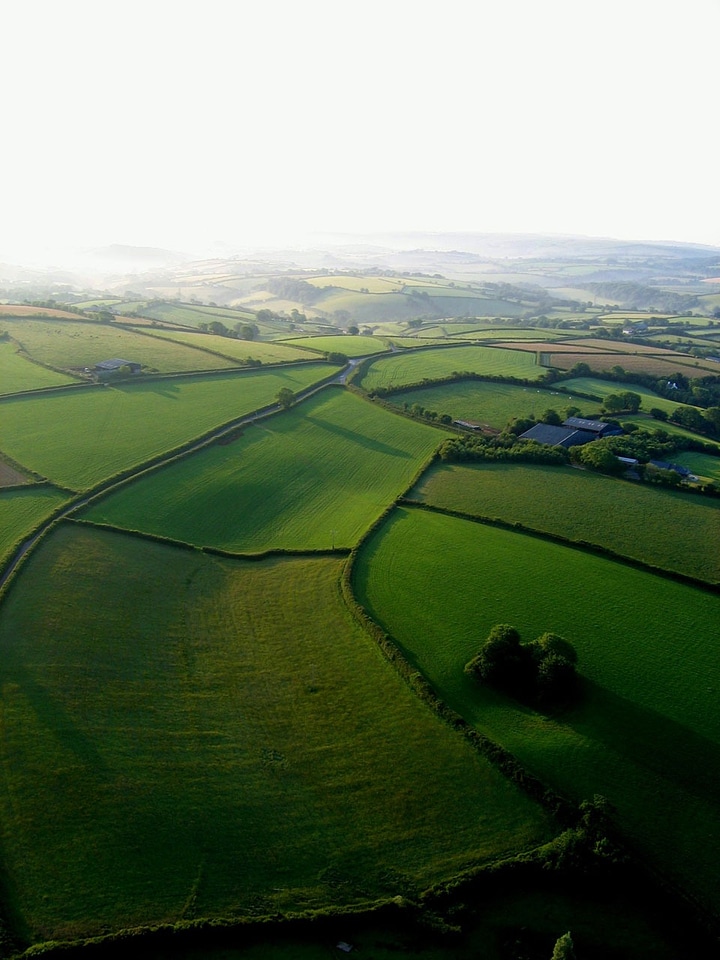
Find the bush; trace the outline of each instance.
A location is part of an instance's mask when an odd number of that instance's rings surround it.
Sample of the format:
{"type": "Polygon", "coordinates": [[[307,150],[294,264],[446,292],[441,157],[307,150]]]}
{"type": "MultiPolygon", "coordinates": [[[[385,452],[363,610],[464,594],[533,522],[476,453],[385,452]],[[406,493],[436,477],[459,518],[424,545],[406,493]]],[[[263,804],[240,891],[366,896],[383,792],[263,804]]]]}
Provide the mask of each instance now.
{"type": "Polygon", "coordinates": [[[564,638],[551,632],[546,632],[530,643],[522,644],[518,631],[509,624],[497,624],[492,629],[477,655],[465,665],[465,673],[481,684],[488,684],[520,700],[540,705],[555,705],[567,700],[576,689],[576,672],[577,654],[572,644],[564,638]]]}

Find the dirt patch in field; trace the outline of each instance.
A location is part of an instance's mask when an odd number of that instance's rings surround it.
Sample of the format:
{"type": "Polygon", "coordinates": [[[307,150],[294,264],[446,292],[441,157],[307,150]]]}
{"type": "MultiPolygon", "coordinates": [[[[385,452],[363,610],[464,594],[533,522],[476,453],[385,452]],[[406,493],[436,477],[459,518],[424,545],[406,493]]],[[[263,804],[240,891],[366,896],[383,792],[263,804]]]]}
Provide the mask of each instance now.
{"type": "Polygon", "coordinates": [[[13,467],[0,460],[0,487],[14,486],[20,484],[30,483],[30,478],[13,467]]]}

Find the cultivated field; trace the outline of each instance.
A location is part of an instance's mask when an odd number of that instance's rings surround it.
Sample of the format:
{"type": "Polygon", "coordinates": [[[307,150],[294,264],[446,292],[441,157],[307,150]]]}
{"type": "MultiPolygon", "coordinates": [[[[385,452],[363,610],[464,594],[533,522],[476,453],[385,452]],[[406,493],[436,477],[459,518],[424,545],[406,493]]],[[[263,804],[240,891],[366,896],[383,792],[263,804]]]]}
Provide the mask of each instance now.
{"type": "Polygon", "coordinates": [[[66,321],[61,323],[35,320],[16,321],[5,324],[9,333],[31,358],[50,367],[73,371],[82,371],[85,367],[93,368],[96,363],[117,357],[142,364],[147,371],[166,373],[211,369],[220,369],[234,365],[230,360],[202,351],[193,350],[187,345],[144,335],[136,331],[111,324],[66,321]]]}
{"type": "MultiPolygon", "coordinates": [[[[720,583],[720,500],[618,480],[585,470],[563,467],[487,463],[474,465],[441,464],[433,468],[410,493],[410,497],[435,506],[472,515],[514,523],[576,541],[584,541],[661,568],[675,571],[710,582],[720,583]]],[[[718,475],[720,459],[706,456],[718,475]]]]}
{"type": "Polygon", "coordinates": [[[360,335],[324,336],[320,335],[315,337],[299,337],[287,341],[288,346],[301,347],[314,351],[343,353],[350,358],[386,352],[389,348],[387,343],[377,337],[360,335]]]}
{"type": "Polygon", "coordinates": [[[258,552],[270,549],[326,549],[353,546],[365,530],[408,485],[447,434],[425,425],[409,422],[398,425],[396,416],[348,392],[335,389],[322,393],[285,414],[246,429],[243,435],[227,445],[217,444],[126,487],[94,505],[82,515],[93,521],[237,552],[258,552]]]}
{"type": "Polygon", "coordinates": [[[194,437],[273,402],[280,389],[302,390],[335,369],[328,365],[314,363],[269,371],[247,371],[243,373],[134,382],[110,387],[94,386],[79,390],[4,400],[0,405],[0,449],[17,462],[56,483],[74,490],[84,490],[117,473],[189,441],[194,437]]]}
{"type": "Polygon", "coordinates": [[[235,362],[244,363],[251,359],[259,361],[264,364],[295,362],[313,358],[313,354],[308,350],[300,348],[293,342],[283,343],[275,341],[248,341],[201,332],[190,332],[154,329],[152,335],[188,345],[198,350],[205,350],[215,353],[235,362]]]}
{"type": "Polygon", "coordinates": [[[498,383],[488,383],[480,381],[459,381],[434,387],[430,386],[394,393],[386,399],[397,406],[420,404],[424,409],[450,415],[454,419],[464,419],[488,425],[496,429],[502,429],[513,419],[534,416],[540,417],[548,408],[554,409],[564,418],[567,406],[579,407],[581,411],[580,416],[596,416],[599,412],[599,404],[563,392],[498,383]]]}
{"type": "Polygon", "coordinates": [[[73,377],[48,369],[30,361],[17,353],[17,345],[11,342],[1,342],[0,347],[0,395],[8,395],[22,391],[62,385],[75,382],[73,377]]]}
{"type": "Polygon", "coordinates": [[[540,377],[545,371],[537,364],[534,355],[517,350],[507,350],[481,346],[462,346],[392,354],[373,361],[362,377],[360,384],[365,390],[373,390],[379,387],[397,387],[448,376],[456,372],[471,372],[489,376],[519,377],[529,379],[540,377]]]}
{"type": "Polygon", "coordinates": [[[237,563],[66,523],[33,558],[0,611],[3,737],[1,742],[0,823],[6,896],[27,940],[72,938],[148,923],[212,916],[236,917],[367,902],[406,893],[461,870],[536,845],[554,832],[545,815],[417,700],[346,611],[336,587],[342,561],[330,558],[237,563]]]}
{"type": "Polygon", "coordinates": [[[362,549],[355,582],[360,599],[399,643],[443,697],[478,728],[508,748],[544,780],[569,796],[588,797],[600,792],[617,807],[624,827],[654,864],[714,909],[719,908],[716,865],[720,847],[720,717],[716,709],[716,692],[720,687],[720,663],[716,654],[720,597],[617,563],[539,539],[417,509],[398,509],[362,549]],[[494,623],[513,623],[527,641],[550,629],[571,640],[578,652],[584,694],[576,708],[548,718],[474,684],[463,673],[463,665],[475,654],[494,623]]]}
{"type": "Polygon", "coordinates": [[[49,486],[32,484],[20,489],[0,490],[0,569],[8,558],[12,549],[24,539],[43,521],[68,499],[67,495],[49,486]]]}

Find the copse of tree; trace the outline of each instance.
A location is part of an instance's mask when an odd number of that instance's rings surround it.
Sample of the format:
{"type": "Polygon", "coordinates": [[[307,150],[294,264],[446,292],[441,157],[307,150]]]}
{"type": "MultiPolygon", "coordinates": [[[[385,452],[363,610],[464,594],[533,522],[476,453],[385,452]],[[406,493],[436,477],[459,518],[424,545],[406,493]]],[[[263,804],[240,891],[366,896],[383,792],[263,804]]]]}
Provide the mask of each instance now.
{"type": "Polygon", "coordinates": [[[508,624],[496,624],[491,630],[477,655],[466,664],[465,673],[479,683],[489,685],[522,701],[540,705],[553,705],[562,703],[570,697],[576,688],[576,674],[577,654],[572,644],[564,638],[551,632],[546,632],[530,643],[522,644],[518,630],[508,624]]]}

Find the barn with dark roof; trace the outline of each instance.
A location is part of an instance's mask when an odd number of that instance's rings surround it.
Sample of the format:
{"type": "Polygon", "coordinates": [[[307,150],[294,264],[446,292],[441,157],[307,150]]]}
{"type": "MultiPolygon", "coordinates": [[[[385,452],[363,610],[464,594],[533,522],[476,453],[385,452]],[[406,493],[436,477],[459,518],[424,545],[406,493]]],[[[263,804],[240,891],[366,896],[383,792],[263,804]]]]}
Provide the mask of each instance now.
{"type": "Polygon", "coordinates": [[[540,443],[568,448],[574,446],[584,444],[603,437],[623,434],[622,430],[613,424],[576,417],[570,417],[565,420],[562,426],[540,423],[536,424],[521,435],[519,439],[530,439],[540,443]]]}

